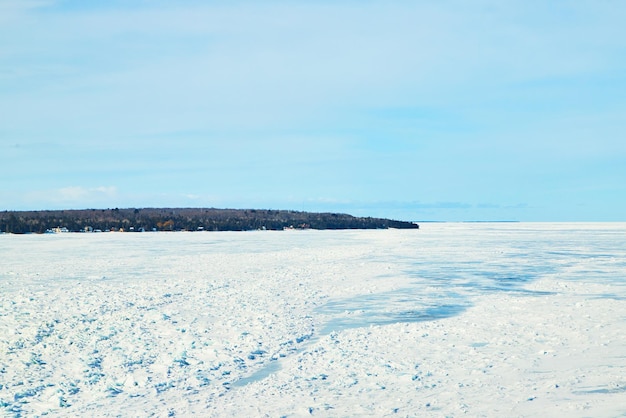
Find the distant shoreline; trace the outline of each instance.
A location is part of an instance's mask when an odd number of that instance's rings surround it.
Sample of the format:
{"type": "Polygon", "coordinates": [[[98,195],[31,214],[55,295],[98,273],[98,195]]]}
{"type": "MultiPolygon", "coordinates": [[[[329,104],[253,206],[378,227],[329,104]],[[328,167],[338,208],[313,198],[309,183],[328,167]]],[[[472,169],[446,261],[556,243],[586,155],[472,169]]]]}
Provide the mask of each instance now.
{"type": "Polygon", "coordinates": [[[37,234],[69,232],[103,232],[107,231],[126,232],[180,231],[236,231],[302,229],[329,230],[348,229],[419,229],[419,225],[414,222],[401,221],[382,218],[356,217],[348,214],[294,211],[288,210],[195,208],[110,208],[100,209],[45,210],[37,211],[8,211],[0,212],[0,233],[25,234],[33,233],[37,234]]]}
{"type": "Polygon", "coordinates": [[[521,223],[521,221],[517,220],[478,220],[460,221],[456,221],[434,220],[422,220],[418,222],[421,223],[521,223]]]}

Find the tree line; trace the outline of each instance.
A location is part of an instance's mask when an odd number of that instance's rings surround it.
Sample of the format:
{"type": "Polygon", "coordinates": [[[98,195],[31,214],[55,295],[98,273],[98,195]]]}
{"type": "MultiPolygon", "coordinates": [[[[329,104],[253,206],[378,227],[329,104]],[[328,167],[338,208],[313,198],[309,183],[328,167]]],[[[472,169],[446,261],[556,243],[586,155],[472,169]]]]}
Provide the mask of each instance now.
{"type": "Polygon", "coordinates": [[[265,229],[269,230],[296,229],[378,229],[396,228],[401,229],[420,228],[416,223],[381,218],[357,217],[348,214],[307,212],[284,210],[189,208],[114,208],[109,209],[58,210],[32,211],[8,211],[0,212],[0,232],[21,234],[50,232],[59,227],[72,232],[97,231],[237,231],[265,229]]]}

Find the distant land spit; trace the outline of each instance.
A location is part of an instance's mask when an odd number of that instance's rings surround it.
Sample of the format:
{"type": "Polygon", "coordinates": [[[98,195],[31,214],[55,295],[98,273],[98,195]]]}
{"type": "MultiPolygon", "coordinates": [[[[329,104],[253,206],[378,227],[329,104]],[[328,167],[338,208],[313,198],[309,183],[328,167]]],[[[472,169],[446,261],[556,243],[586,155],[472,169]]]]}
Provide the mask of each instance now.
{"type": "Polygon", "coordinates": [[[324,230],[329,229],[419,229],[417,223],[380,218],[360,217],[338,213],[320,213],[283,210],[192,208],[115,208],[113,209],[49,210],[35,211],[8,211],[0,212],[0,232],[18,234],[56,232],[94,232],[115,231],[132,232],[155,231],[236,231],[259,230],[308,229],[324,230]]]}

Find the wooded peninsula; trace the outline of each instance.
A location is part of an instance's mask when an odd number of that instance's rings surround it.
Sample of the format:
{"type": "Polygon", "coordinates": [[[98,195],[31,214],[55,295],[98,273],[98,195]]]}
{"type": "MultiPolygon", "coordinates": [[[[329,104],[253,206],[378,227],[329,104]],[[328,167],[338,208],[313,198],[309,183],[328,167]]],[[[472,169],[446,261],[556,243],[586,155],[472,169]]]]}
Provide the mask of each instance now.
{"type": "Polygon", "coordinates": [[[361,217],[337,213],[322,213],[281,210],[195,208],[116,208],[110,209],[56,210],[32,211],[8,211],[0,212],[0,233],[24,234],[29,233],[78,232],[99,232],[110,231],[133,232],[158,231],[236,231],[259,230],[308,229],[386,229],[390,228],[405,229],[418,229],[419,225],[415,223],[381,218],[361,217]]]}

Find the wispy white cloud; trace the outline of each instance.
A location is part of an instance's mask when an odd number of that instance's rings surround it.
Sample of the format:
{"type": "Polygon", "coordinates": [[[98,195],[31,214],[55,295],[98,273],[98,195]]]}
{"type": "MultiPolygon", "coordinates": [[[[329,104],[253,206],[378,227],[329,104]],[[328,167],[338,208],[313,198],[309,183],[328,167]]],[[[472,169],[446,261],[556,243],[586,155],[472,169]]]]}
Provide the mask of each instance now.
{"type": "Polygon", "coordinates": [[[35,9],[47,6],[53,5],[58,2],[54,0],[0,0],[0,22],[13,22],[17,20],[23,19],[28,17],[28,13],[35,9]]]}
{"type": "Polygon", "coordinates": [[[115,197],[117,193],[117,188],[113,186],[109,186],[107,187],[103,186],[92,188],[88,188],[76,186],[69,186],[57,190],[56,193],[57,198],[62,201],[74,201],[100,199],[104,197],[107,198],[115,197]]]}
{"type": "Polygon", "coordinates": [[[83,187],[79,186],[68,186],[56,189],[16,192],[21,195],[24,202],[22,209],[67,208],[108,207],[115,206],[118,202],[119,194],[116,186],[83,187]]]}

